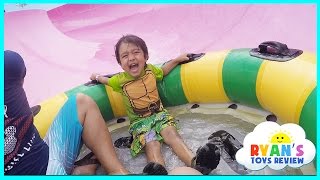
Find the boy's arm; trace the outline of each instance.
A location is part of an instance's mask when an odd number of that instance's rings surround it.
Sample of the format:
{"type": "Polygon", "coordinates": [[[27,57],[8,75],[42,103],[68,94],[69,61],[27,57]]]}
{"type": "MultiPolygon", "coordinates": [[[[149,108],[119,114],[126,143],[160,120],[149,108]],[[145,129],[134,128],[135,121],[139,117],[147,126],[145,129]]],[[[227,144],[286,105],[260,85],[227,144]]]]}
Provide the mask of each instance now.
{"type": "Polygon", "coordinates": [[[105,77],[99,74],[95,73],[93,73],[90,77],[91,80],[95,80],[103,84],[104,84],[108,85],[109,77],[105,77]]]}
{"type": "Polygon", "coordinates": [[[163,75],[166,76],[175,66],[184,61],[186,61],[190,59],[187,56],[187,54],[183,54],[181,55],[176,58],[169,61],[161,67],[163,71],[163,75]]]}

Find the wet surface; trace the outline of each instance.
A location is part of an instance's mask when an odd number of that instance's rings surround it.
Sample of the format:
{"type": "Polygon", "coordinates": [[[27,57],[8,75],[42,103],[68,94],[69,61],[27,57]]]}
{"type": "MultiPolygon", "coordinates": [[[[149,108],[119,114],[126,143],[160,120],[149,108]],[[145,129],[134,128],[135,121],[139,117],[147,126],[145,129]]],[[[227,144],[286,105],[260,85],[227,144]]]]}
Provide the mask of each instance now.
{"type": "MultiPolygon", "coordinates": [[[[194,154],[198,148],[206,143],[208,138],[212,133],[220,130],[224,130],[228,132],[240,142],[242,143],[245,135],[254,129],[255,125],[234,117],[227,114],[216,114],[188,113],[189,112],[175,116],[178,121],[179,132],[185,142],[194,154]]],[[[116,151],[120,160],[129,171],[134,174],[142,173],[143,168],[147,163],[145,154],[143,153],[134,158],[131,157],[130,152],[128,148],[116,148],[116,151]]],[[[172,170],[174,167],[185,166],[183,162],[173,153],[171,148],[164,144],[162,146],[162,151],[166,164],[167,170],[172,170]]],[[[249,174],[268,175],[301,175],[302,173],[299,169],[287,168],[277,171],[267,168],[257,171],[250,171],[249,174]]],[[[211,172],[211,174],[222,175],[237,175],[239,174],[233,171],[235,164],[228,162],[222,158],[217,168],[211,172]]],[[[112,136],[113,142],[122,137],[126,137],[130,135],[128,132],[128,127],[123,127],[112,132],[112,136]]],[[[97,174],[106,174],[100,166],[97,171],[97,174]]],[[[87,149],[85,153],[89,153],[87,149]]]]}

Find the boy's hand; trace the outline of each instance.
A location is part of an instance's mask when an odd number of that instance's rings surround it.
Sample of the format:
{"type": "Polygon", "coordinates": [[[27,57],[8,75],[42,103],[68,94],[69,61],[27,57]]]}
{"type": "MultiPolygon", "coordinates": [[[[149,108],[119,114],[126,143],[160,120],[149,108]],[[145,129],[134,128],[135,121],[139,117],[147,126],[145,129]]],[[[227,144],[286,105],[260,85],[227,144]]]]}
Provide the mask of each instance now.
{"type": "Polygon", "coordinates": [[[185,54],[181,54],[181,55],[169,61],[162,66],[162,68],[164,76],[166,76],[173,68],[179,64],[181,64],[181,63],[189,61],[189,57],[186,55],[188,55],[186,52],[185,54]]]}
{"type": "Polygon", "coordinates": [[[184,54],[182,54],[177,57],[174,59],[172,60],[174,61],[178,63],[178,64],[182,62],[190,60],[189,59],[188,55],[187,57],[188,54],[186,53],[184,54]]]}
{"type": "Polygon", "coordinates": [[[102,84],[108,85],[109,78],[108,76],[106,77],[105,75],[101,75],[97,73],[93,73],[90,77],[90,78],[92,81],[96,81],[102,84]]]}
{"type": "Polygon", "coordinates": [[[90,77],[90,80],[96,80],[97,75],[101,75],[97,73],[93,73],[90,77]]]}

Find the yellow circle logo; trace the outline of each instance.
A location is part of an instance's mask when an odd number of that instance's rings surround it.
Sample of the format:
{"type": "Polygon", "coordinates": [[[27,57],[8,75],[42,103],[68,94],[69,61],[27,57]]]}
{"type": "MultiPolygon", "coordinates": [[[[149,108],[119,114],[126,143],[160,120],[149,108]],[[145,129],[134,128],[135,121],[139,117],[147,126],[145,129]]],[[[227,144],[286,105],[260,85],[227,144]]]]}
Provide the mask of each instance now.
{"type": "Polygon", "coordinates": [[[289,133],[290,132],[283,132],[281,131],[276,133],[271,137],[270,142],[274,144],[289,143],[293,142],[292,141],[292,138],[290,138],[289,133]]]}

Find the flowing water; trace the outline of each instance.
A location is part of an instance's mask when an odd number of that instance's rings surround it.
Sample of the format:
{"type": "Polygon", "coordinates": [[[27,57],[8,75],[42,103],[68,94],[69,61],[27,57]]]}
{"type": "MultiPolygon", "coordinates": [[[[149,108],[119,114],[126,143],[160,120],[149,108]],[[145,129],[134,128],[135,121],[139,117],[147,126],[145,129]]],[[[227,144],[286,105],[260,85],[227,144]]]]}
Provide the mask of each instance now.
{"type": "MultiPolygon", "coordinates": [[[[230,115],[218,114],[220,115],[210,115],[194,113],[189,113],[185,114],[179,115],[176,118],[178,122],[179,133],[182,137],[184,141],[191,150],[195,153],[198,148],[202,145],[206,144],[208,137],[214,132],[221,130],[225,130],[230,133],[235,137],[239,137],[239,141],[242,142],[244,137],[246,133],[253,129],[255,126],[241,120],[237,119],[230,115]]],[[[132,158],[130,154],[129,149],[116,149],[120,159],[129,170],[130,172],[137,173],[141,173],[142,170],[146,163],[146,158],[144,154],[140,154],[137,158],[132,158]]],[[[173,153],[171,148],[164,144],[162,146],[162,151],[168,170],[171,170],[175,167],[184,166],[184,163],[173,153]]],[[[229,165],[226,165],[222,160],[217,169],[212,172],[214,174],[232,174],[232,170],[224,167],[229,165]]],[[[128,136],[127,127],[124,127],[112,133],[113,141],[121,137],[128,136]]]]}
{"type": "MultiPolygon", "coordinates": [[[[265,117],[268,113],[256,111],[255,113],[246,112],[244,116],[240,114],[244,112],[238,107],[236,115],[234,110],[223,107],[213,108],[203,105],[199,108],[195,109],[190,109],[189,105],[185,105],[181,106],[178,106],[168,109],[171,114],[177,121],[179,130],[178,131],[184,141],[194,154],[199,147],[207,143],[209,136],[214,132],[221,130],[225,130],[235,137],[239,142],[243,143],[244,138],[248,133],[252,132],[261,119],[265,117]]],[[[140,174],[147,163],[145,154],[143,153],[134,158],[131,157],[129,148],[115,148],[117,154],[120,160],[129,171],[134,174],[140,174]]],[[[300,169],[296,168],[287,167],[281,170],[273,170],[267,167],[258,171],[252,171],[248,170],[249,175],[302,175],[303,173],[300,169]]],[[[166,163],[166,168],[171,171],[174,167],[185,166],[183,162],[173,153],[172,149],[165,144],[163,144],[161,150],[166,163]]],[[[218,167],[210,173],[214,175],[238,175],[238,173],[234,172],[225,161],[221,158],[218,167]]],[[[126,137],[130,136],[127,125],[111,132],[113,142],[122,137],[126,137]]],[[[84,146],[79,157],[79,159],[90,151],[84,146]]],[[[100,166],[97,171],[97,174],[107,174],[100,166]]]]}
{"type": "MultiPolygon", "coordinates": [[[[171,112],[174,116],[176,118],[179,129],[179,133],[189,148],[195,153],[198,148],[206,143],[209,136],[214,132],[221,130],[225,130],[231,134],[242,143],[246,134],[252,131],[256,125],[247,121],[240,119],[228,114],[209,114],[185,112],[179,115],[179,108],[177,111],[171,112]]],[[[129,171],[134,174],[142,173],[143,168],[146,164],[146,157],[144,153],[140,154],[136,158],[132,158],[130,154],[130,150],[127,148],[124,149],[116,148],[116,152],[120,160],[129,171]]],[[[162,144],[162,151],[166,164],[167,170],[172,170],[174,167],[185,166],[183,162],[172,152],[172,149],[165,144],[162,144]]],[[[270,175],[300,175],[303,173],[298,169],[289,167],[276,171],[267,167],[258,171],[248,171],[249,174],[270,175]]],[[[222,158],[217,168],[211,172],[211,174],[218,175],[237,175],[222,158]]],[[[112,132],[112,138],[113,142],[119,138],[129,136],[127,125],[112,132]]],[[[100,166],[97,171],[97,174],[106,174],[100,166]]]]}

